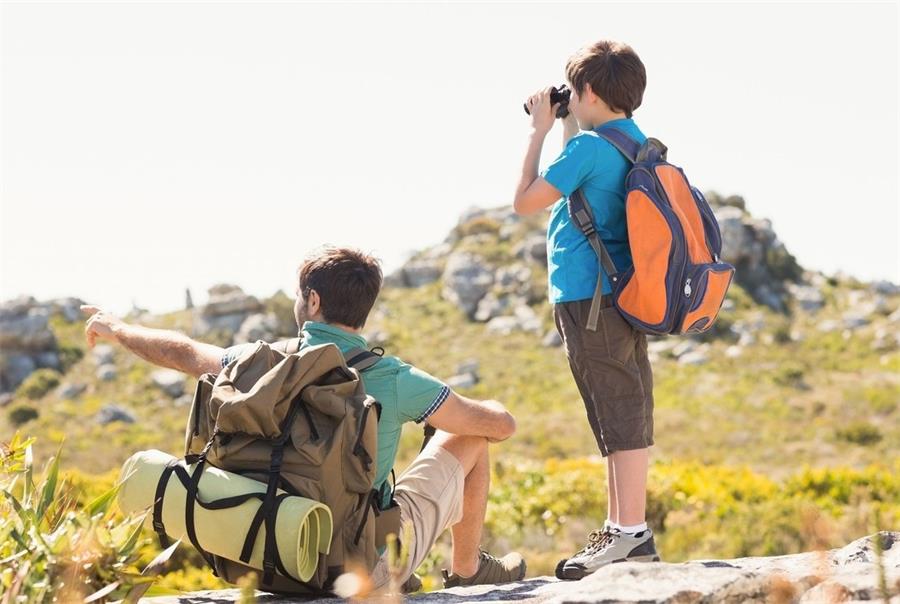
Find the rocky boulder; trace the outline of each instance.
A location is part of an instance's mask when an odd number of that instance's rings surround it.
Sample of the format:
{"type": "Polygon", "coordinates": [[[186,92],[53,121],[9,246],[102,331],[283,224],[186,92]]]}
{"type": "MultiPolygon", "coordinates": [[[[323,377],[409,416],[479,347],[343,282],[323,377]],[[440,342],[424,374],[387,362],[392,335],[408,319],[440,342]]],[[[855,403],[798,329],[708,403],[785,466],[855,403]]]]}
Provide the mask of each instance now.
{"type": "Polygon", "coordinates": [[[444,286],[443,291],[443,297],[455,304],[470,318],[474,316],[480,300],[487,294],[494,282],[494,274],[478,256],[464,252],[452,253],[448,258],[442,277],[444,286]]]}
{"type": "Polygon", "coordinates": [[[227,284],[218,284],[208,290],[208,301],[205,306],[195,309],[195,319],[194,330],[196,335],[202,335],[214,331],[223,331],[233,335],[239,331],[242,325],[249,315],[262,312],[264,308],[262,303],[256,297],[246,294],[239,286],[227,284]]]}
{"type": "Polygon", "coordinates": [[[171,398],[177,398],[183,394],[185,389],[185,375],[178,371],[167,369],[155,370],[151,375],[151,380],[153,384],[171,398]]]}
{"type": "Polygon", "coordinates": [[[801,281],[803,271],[794,258],[778,238],[769,219],[755,219],[743,209],[743,199],[739,203],[731,198],[722,199],[711,193],[706,195],[712,207],[720,227],[723,243],[721,256],[724,261],[733,264],[736,268],[735,280],[759,302],[779,311],[786,310],[789,297],[787,285],[801,281]]]}
{"type": "Polygon", "coordinates": [[[40,303],[32,297],[20,297],[0,304],[0,389],[0,393],[13,391],[35,370],[41,368],[50,368],[57,369],[61,368],[56,338],[49,326],[49,321],[52,316],[60,313],[67,321],[73,314],[78,315],[77,309],[82,301],[70,298],[40,303]]]}
{"type": "Polygon", "coordinates": [[[279,339],[279,323],[277,317],[271,314],[255,313],[246,317],[234,337],[234,341],[238,343],[262,341],[273,342],[279,339]]]}
{"type": "MultiPolygon", "coordinates": [[[[771,557],[757,557],[726,560],[700,560],[681,563],[644,563],[628,562],[609,565],[579,581],[560,581],[551,577],[537,577],[511,584],[453,588],[408,597],[411,602],[441,604],[471,602],[580,603],[703,604],[715,602],[734,603],[797,602],[801,603],[873,601],[900,602],[900,532],[886,532],[857,540],[838,550],[771,557]],[[880,563],[873,547],[876,537],[880,540],[883,552],[880,563]],[[879,586],[879,568],[883,569],[886,587],[884,593],[879,586]]],[[[184,604],[201,601],[212,604],[234,602],[240,598],[240,591],[232,589],[144,599],[149,604],[184,604]]],[[[257,602],[271,604],[290,602],[288,598],[258,592],[257,602]]],[[[306,600],[312,604],[333,603],[333,599],[306,600]]],[[[376,602],[394,602],[398,600],[386,597],[366,600],[376,602]]]]}
{"type": "Polygon", "coordinates": [[[401,269],[400,275],[400,285],[407,287],[419,287],[436,281],[440,278],[442,270],[440,262],[436,260],[423,259],[409,262],[401,269]]]}
{"type": "Polygon", "coordinates": [[[117,404],[109,404],[102,407],[95,417],[95,421],[101,425],[105,425],[116,422],[129,423],[134,423],[136,419],[133,413],[129,410],[117,404]]]}

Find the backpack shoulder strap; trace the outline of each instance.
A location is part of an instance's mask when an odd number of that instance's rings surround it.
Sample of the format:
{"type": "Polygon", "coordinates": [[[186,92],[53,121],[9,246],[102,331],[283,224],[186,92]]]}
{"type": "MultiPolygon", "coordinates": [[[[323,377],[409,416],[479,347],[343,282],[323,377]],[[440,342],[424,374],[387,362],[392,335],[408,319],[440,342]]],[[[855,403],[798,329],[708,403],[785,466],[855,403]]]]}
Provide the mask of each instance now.
{"type": "Polygon", "coordinates": [[[299,338],[294,338],[277,342],[269,346],[273,349],[288,355],[294,354],[298,352],[300,348],[302,340],[299,338]]]}
{"type": "MultiPolygon", "coordinates": [[[[568,209],[571,218],[588,240],[597,255],[599,260],[611,283],[617,280],[617,270],[613,261],[597,232],[594,224],[593,213],[582,191],[578,189],[568,197],[568,209]]],[[[603,282],[601,275],[598,279],[589,313],[586,328],[592,331],[596,331],[598,326],[600,306],[602,296],[603,282]]]]}
{"type": "Polygon", "coordinates": [[[354,348],[347,351],[344,355],[346,362],[348,366],[355,369],[361,373],[369,369],[382,359],[383,349],[374,349],[371,351],[360,348],[354,348]],[[382,350],[381,355],[373,350],[382,350]]]}
{"type": "Polygon", "coordinates": [[[641,145],[634,139],[623,131],[612,127],[606,128],[602,128],[595,130],[596,134],[614,146],[627,159],[633,164],[637,161],[641,145]]]}

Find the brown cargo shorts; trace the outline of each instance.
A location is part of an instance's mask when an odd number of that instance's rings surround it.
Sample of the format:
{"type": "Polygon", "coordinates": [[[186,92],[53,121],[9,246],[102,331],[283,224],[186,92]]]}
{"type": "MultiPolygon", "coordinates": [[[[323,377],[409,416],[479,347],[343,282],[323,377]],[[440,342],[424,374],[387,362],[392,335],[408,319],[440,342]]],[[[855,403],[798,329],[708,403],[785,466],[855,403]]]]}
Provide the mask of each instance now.
{"type": "Polygon", "coordinates": [[[585,406],[589,422],[602,455],[606,456],[615,451],[647,448],[653,444],[653,415],[652,371],[647,353],[646,335],[633,328],[612,304],[609,296],[603,296],[597,330],[589,331],[586,327],[591,299],[556,304],[553,308],[555,323],[563,341],[571,370],[585,406]]]}

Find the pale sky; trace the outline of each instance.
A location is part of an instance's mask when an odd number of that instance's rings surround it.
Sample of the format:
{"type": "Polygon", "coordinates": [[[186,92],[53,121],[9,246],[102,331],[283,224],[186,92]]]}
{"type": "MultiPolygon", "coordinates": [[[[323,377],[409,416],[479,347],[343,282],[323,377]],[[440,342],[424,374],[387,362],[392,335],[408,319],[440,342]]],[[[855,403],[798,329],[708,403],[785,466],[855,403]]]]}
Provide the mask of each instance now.
{"type": "MultiPolygon", "coordinates": [[[[0,300],[27,293],[42,299],[71,294],[122,312],[135,302],[158,312],[182,307],[186,286],[201,304],[211,284],[230,281],[261,297],[292,286],[295,267],[307,250],[324,243],[353,245],[379,254],[390,271],[413,251],[440,242],[466,207],[510,204],[530,128],[521,103],[534,89],[563,82],[564,62],[578,47],[604,37],[629,42],[647,65],[648,87],[635,119],[645,133],[663,140],[696,187],[744,196],[753,215],[770,218],[777,233],[804,266],[829,272],[841,270],[866,279],[900,280],[898,261],[898,4],[793,4],[464,4],[2,3],[0,83],[0,300]]],[[[561,131],[553,131],[545,144],[543,163],[550,162],[560,149],[561,131]]]]}

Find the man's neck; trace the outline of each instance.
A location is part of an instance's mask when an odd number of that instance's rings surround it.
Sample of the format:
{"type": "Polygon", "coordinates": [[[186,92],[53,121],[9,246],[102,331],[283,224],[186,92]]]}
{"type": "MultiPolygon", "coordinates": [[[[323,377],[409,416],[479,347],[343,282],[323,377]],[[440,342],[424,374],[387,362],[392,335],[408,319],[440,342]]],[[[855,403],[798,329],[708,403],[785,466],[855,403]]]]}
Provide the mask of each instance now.
{"type": "Polygon", "coordinates": [[[354,328],[343,324],[337,323],[330,323],[324,320],[324,318],[320,316],[310,317],[312,321],[324,324],[329,326],[334,327],[351,334],[357,335],[361,335],[362,328],[354,328]]]}

